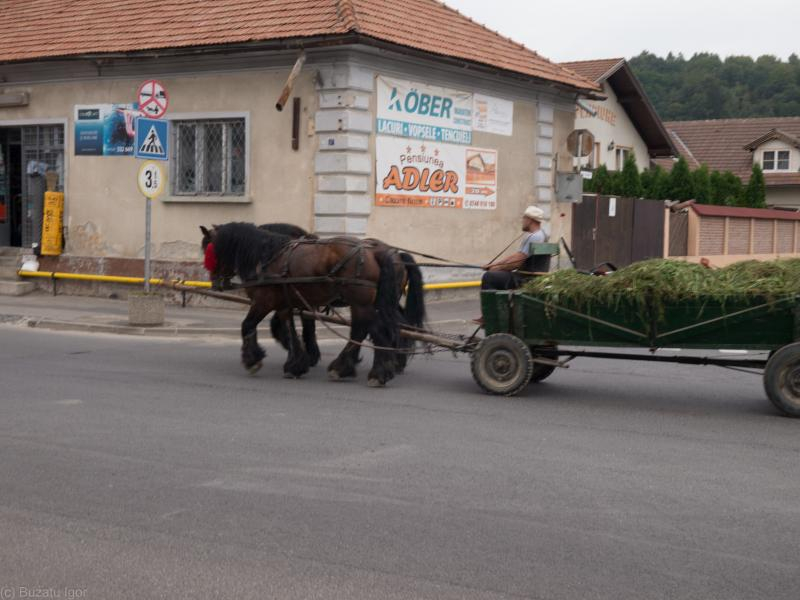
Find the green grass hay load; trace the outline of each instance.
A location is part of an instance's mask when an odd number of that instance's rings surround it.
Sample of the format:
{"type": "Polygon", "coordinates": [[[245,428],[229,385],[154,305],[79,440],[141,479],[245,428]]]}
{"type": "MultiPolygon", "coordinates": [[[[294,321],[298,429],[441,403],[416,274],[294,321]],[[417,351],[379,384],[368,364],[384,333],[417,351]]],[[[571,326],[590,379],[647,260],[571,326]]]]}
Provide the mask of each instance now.
{"type": "Polygon", "coordinates": [[[783,297],[800,294],[800,259],[786,259],[771,261],[744,261],[719,269],[709,269],[697,264],[665,259],[654,259],[635,263],[607,276],[591,276],[571,270],[561,270],[546,276],[535,278],[526,283],[523,288],[525,292],[553,304],[566,304],[581,310],[591,310],[594,306],[616,308],[623,300],[627,306],[634,304],[642,313],[650,307],[662,316],[664,305],[713,301],[723,304],[760,298],[768,302],[783,297]]]}

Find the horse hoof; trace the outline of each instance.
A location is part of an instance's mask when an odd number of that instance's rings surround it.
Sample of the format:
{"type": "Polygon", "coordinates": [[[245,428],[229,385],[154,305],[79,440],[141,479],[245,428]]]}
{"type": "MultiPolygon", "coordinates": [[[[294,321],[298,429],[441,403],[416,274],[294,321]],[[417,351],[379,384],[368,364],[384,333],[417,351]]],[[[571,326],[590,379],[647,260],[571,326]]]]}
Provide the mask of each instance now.
{"type": "Polygon", "coordinates": [[[248,372],[251,376],[256,374],[262,367],[264,362],[260,361],[255,364],[251,366],[248,368],[248,372]]]}
{"type": "Polygon", "coordinates": [[[334,381],[341,381],[342,378],[341,378],[340,374],[336,371],[328,371],[328,374],[329,380],[334,381]]]}
{"type": "Polygon", "coordinates": [[[369,379],[368,380],[367,385],[372,388],[385,387],[385,383],[380,381],[380,380],[373,378],[369,379]]]}
{"type": "Polygon", "coordinates": [[[299,375],[295,375],[291,373],[287,372],[284,372],[283,374],[283,378],[286,379],[299,379],[300,377],[299,375]]]}

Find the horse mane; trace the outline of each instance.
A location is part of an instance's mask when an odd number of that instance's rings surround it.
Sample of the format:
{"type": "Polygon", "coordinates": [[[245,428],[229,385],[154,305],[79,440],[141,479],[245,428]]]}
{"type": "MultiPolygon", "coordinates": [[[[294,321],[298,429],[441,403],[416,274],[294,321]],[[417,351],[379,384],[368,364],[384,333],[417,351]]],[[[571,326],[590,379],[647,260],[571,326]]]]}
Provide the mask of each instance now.
{"type": "Polygon", "coordinates": [[[258,228],[265,231],[288,236],[294,239],[304,238],[318,239],[318,236],[311,234],[304,229],[296,225],[287,223],[270,223],[268,224],[259,225],[258,228]]]}
{"type": "Polygon", "coordinates": [[[264,266],[273,260],[284,246],[293,239],[289,236],[261,229],[250,223],[238,222],[232,222],[217,227],[215,232],[214,249],[217,259],[220,263],[234,269],[242,280],[256,278],[259,266],[264,266]]]}

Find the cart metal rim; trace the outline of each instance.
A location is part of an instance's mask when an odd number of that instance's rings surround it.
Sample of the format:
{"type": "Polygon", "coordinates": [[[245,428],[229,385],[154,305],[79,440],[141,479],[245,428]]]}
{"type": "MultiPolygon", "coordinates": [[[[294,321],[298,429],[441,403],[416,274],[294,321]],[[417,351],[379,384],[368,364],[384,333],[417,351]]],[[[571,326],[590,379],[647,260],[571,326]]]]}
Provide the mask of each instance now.
{"type": "Polygon", "coordinates": [[[492,379],[498,383],[503,384],[507,383],[517,378],[522,368],[518,359],[512,351],[504,348],[498,348],[491,353],[486,363],[487,373],[492,379]]]}
{"type": "Polygon", "coordinates": [[[785,398],[793,404],[800,406],[800,359],[796,359],[786,366],[781,375],[780,382],[780,389],[785,398]]]}

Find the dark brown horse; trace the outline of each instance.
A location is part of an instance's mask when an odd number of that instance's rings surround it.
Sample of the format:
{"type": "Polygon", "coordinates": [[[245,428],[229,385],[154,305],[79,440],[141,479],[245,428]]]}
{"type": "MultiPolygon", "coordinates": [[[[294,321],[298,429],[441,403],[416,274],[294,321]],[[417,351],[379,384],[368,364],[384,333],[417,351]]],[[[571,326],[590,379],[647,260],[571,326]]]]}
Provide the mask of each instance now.
{"type": "Polygon", "coordinates": [[[273,309],[289,331],[289,356],[283,370],[287,375],[298,377],[307,372],[310,365],[309,357],[294,328],[291,310],[323,307],[335,303],[350,306],[352,319],[350,341],[327,369],[332,379],[354,376],[361,343],[369,336],[376,349],[369,377],[369,385],[383,385],[393,377],[396,369],[395,351],[399,346],[399,325],[404,322],[421,327],[424,317],[424,308],[421,273],[412,257],[378,241],[341,237],[319,240],[293,240],[288,236],[265,231],[247,223],[229,223],[204,232],[208,238],[205,250],[206,265],[213,280],[225,273],[235,273],[243,282],[251,303],[250,311],[242,324],[242,360],[247,369],[253,371],[259,368],[266,352],[257,344],[256,327],[273,309]],[[408,295],[404,311],[399,308],[399,298],[407,281],[408,295]]]}
{"type": "MultiPolygon", "coordinates": [[[[314,319],[308,318],[302,318],[302,339],[311,367],[316,366],[321,358],[321,354],[316,339],[316,323],[314,319]]],[[[297,225],[286,223],[270,223],[257,226],[259,229],[287,236],[292,239],[319,239],[316,235],[310,233],[297,225]]],[[[288,329],[284,324],[284,320],[275,313],[270,321],[270,327],[273,338],[281,344],[283,348],[289,351],[291,342],[288,329]]],[[[235,274],[232,270],[225,272],[218,271],[216,276],[211,278],[212,289],[220,291],[229,290],[235,287],[231,281],[235,274]]],[[[199,226],[203,236],[201,245],[204,253],[211,240],[211,233],[205,226],[199,226]]]]}

